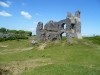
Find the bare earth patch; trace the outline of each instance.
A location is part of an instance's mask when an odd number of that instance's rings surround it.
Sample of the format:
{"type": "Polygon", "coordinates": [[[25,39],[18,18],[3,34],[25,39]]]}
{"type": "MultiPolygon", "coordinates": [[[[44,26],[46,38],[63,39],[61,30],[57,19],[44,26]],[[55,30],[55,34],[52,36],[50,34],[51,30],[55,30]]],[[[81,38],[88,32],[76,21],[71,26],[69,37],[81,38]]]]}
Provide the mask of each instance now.
{"type": "Polygon", "coordinates": [[[51,59],[47,58],[40,58],[36,59],[32,59],[24,61],[16,61],[18,62],[14,61],[10,63],[7,64],[10,66],[4,66],[6,67],[2,66],[0,68],[1,68],[5,70],[8,70],[9,71],[14,75],[20,74],[21,75],[22,72],[26,70],[33,69],[38,66],[42,66],[50,64],[52,64],[52,63],[51,59]]]}
{"type": "Polygon", "coordinates": [[[39,46],[39,50],[44,50],[44,48],[45,48],[47,44],[45,43],[39,46]]]}

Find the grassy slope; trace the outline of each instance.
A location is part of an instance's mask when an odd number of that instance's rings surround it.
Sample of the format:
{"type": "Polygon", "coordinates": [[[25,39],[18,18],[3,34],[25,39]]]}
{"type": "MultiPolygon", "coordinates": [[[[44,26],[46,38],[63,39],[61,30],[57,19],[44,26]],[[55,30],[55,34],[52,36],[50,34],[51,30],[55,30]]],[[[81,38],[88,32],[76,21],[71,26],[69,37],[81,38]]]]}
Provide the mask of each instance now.
{"type": "Polygon", "coordinates": [[[50,42],[45,43],[48,45],[43,49],[45,50],[39,50],[38,46],[41,45],[42,43],[36,46],[34,46],[34,48],[30,50],[16,51],[17,49],[15,48],[23,49],[21,48],[33,47],[29,44],[29,40],[24,40],[20,41],[14,41],[10,42],[10,41],[0,43],[1,44],[5,45],[9,45],[9,46],[4,48],[0,47],[0,65],[6,67],[6,66],[8,67],[14,65],[18,65],[14,67],[11,67],[8,69],[12,70],[16,68],[20,70],[15,74],[22,75],[100,75],[100,48],[95,45],[92,44],[86,40],[75,40],[75,43],[71,45],[67,44],[64,40],[60,41],[50,42]],[[12,51],[7,53],[3,53],[5,49],[6,50],[8,50],[7,49],[12,51]],[[31,66],[31,67],[28,66],[32,65],[31,66]],[[24,64],[26,65],[23,65],[24,64]]]}
{"type": "Polygon", "coordinates": [[[100,36],[93,36],[89,37],[85,37],[83,38],[93,42],[95,44],[99,44],[100,46],[100,36]]]}

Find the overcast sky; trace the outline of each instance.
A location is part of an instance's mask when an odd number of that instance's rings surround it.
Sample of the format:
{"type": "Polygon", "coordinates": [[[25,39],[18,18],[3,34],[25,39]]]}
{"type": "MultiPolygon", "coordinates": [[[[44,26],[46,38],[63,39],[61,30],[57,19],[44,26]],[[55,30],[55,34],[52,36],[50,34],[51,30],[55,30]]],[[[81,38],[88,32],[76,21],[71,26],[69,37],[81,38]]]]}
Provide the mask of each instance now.
{"type": "Polygon", "coordinates": [[[38,22],[41,21],[42,21],[45,26],[45,23],[49,21],[50,20],[59,21],[66,18],[67,12],[71,12],[74,16],[74,14],[76,10],[80,10],[81,11],[81,15],[79,16],[81,16],[82,28],[82,35],[94,35],[92,34],[100,35],[100,0],[0,0],[0,28],[3,27],[7,28],[8,29],[14,29],[18,30],[22,29],[25,30],[29,30],[33,32],[33,34],[36,34],[36,27],[38,22]]]}

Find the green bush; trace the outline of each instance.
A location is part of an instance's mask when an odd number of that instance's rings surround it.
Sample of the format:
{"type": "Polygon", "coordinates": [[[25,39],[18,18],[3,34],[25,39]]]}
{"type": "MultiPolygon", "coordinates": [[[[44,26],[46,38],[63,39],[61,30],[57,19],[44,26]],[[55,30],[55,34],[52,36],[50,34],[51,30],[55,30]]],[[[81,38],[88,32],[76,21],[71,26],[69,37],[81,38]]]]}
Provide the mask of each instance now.
{"type": "Polygon", "coordinates": [[[4,41],[3,40],[3,38],[0,38],[0,42],[4,41]]]}

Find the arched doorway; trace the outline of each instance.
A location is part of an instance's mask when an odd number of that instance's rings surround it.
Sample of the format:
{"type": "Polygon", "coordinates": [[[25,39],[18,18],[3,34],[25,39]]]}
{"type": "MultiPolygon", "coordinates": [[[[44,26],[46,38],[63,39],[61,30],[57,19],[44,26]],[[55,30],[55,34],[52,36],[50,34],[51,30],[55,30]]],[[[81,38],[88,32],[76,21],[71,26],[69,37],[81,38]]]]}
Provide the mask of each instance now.
{"type": "Polygon", "coordinates": [[[66,23],[63,23],[61,26],[61,35],[60,33],[61,40],[66,40],[66,27],[67,27],[66,23]]]}

